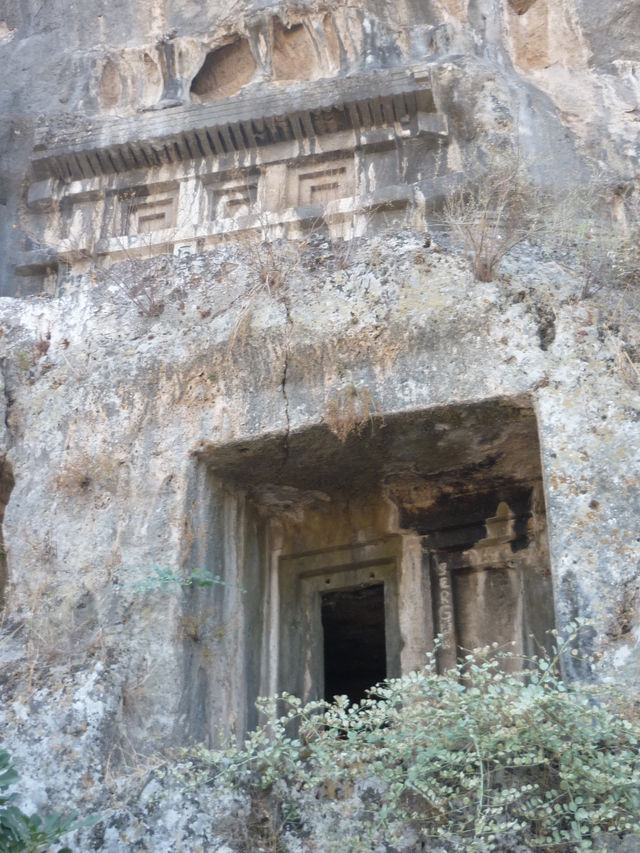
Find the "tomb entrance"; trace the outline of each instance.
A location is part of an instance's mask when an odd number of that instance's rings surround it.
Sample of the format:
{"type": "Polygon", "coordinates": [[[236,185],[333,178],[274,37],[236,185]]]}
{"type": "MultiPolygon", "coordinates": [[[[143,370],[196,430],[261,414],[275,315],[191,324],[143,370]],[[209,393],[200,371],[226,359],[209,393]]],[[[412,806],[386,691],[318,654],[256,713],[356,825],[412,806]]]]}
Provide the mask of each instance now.
{"type": "Polygon", "coordinates": [[[367,689],[383,680],[387,677],[385,630],[385,584],[374,584],[321,593],[322,626],[324,645],[324,697],[328,702],[336,695],[347,695],[352,702],[359,701],[365,697],[367,689]]]}
{"type": "MultiPolygon", "coordinates": [[[[225,575],[248,590],[239,606],[252,648],[244,652],[256,664],[242,694],[251,701],[257,696],[287,691],[308,700],[346,694],[355,702],[383,678],[398,676],[423,666],[438,634],[443,638],[437,661],[443,671],[472,649],[493,643],[526,656],[549,642],[546,632],[554,626],[554,604],[548,553],[545,510],[536,417],[527,397],[373,417],[368,430],[341,441],[323,424],[296,433],[218,446],[203,443],[197,451],[212,480],[242,508],[242,548],[236,544],[225,575]],[[252,582],[245,568],[250,554],[252,582]]],[[[219,567],[211,561],[210,571],[220,575],[219,567]]]]}

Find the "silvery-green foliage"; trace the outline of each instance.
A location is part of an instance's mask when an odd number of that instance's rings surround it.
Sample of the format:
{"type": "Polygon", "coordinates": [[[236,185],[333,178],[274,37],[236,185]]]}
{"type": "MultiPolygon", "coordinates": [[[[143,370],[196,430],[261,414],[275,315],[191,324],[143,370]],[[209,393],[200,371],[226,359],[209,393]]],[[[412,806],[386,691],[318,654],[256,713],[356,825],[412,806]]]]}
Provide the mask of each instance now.
{"type": "MultiPolygon", "coordinates": [[[[230,586],[218,575],[213,575],[210,571],[196,567],[187,577],[168,566],[152,565],[148,567],[137,567],[130,569],[121,569],[120,572],[125,578],[123,586],[130,588],[136,593],[148,593],[153,592],[172,593],[179,589],[211,587],[215,585],[230,586]]],[[[235,587],[242,592],[246,591],[240,587],[235,587]]]]}
{"type": "MultiPolygon", "coordinates": [[[[0,750],[0,853],[39,853],[49,849],[65,835],[78,828],[91,825],[96,822],[95,817],[80,821],[75,814],[65,815],[53,812],[44,817],[37,814],[28,815],[15,805],[17,793],[6,793],[9,789],[19,781],[20,777],[7,750],[0,750]]],[[[71,848],[66,847],[58,849],[58,853],[71,853],[71,848]]]]}
{"type": "Polygon", "coordinates": [[[290,694],[259,701],[267,723],[250,733],[241,749],[213,752],[198,750],[192,764],[212,780],[218,776],[239,786],[270,791],[280,808],[284,827],[313,840],[310,849],[347,852],[400,849],[407,835],[445,849],[473,851],[515,850],[578,851],[610,848],[617,836],[640,832],[640,725],[620,712],[610,687],[564,683],[559,674],[561,657],[568,652],[580,626],[575,622],[573,632],[554,656],[523,660],[524,672],[509,674],[501,665],[506,656],[494,647],[467,655],[454,669],[439,675],[435,655],[430,656],[424,669],[380,684],[357,706],[338,696],[332,705],[321,701],[305,704],[290,694]]]}

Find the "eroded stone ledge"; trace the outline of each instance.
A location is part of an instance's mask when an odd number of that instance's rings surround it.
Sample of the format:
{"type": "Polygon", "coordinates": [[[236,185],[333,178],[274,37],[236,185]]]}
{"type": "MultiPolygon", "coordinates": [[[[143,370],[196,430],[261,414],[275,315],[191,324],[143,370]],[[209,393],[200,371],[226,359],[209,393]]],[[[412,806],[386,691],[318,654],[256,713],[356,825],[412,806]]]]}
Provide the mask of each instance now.
{"type": "Polygon", "coordinates": [[[37,138],[32,170],[37,178],[56,177],[63,180],[76,180],[135,169],[148,168],[211,156],[217,156],[295,139],[302,140],[345,129],[366,129],[406,120],[417,112],[435,112],[428,68],[411,70],[398,68],[286,87],[263,86],[211,104],[190,105],[146,113],[132,118],[97,122],[62,132],[49,124],[37,138]]]}

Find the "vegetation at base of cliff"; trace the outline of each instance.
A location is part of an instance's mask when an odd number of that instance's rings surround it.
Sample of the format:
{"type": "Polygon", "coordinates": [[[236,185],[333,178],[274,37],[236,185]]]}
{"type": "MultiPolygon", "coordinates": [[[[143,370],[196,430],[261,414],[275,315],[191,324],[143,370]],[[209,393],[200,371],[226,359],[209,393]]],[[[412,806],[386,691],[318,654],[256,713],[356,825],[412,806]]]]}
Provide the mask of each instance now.
{"type": "MultiPolygon", "coordinates": [[[[20,777],[8,752],[0,749],[0,852],[5,853],[37,853],[50,849],[51,845],[59,841],[66,834],[76,829],[94,822],[91,818],[80,822],[75,814],[65,816],[55,812],[43,818],[36,814],[29,816],[24,813],[13,803],[17,794],[7,794],[6,791],[18,781],[20,777]]],[[[56,853],[73,853],[69,847],[63,847],[56,853]]]]}
{"type": "MultiPolygon", "coordinates": [[[[436,650],[423,670],[380,683],[361,704],[350,705],[346,697],[337,697],[332,705],[319,700],[305,705],[291,694],[259,701],[259,707],[268,721],[249,735],[241,749],[190,751],[183,773],[193,781],[225,782],[253,791],[256,803],[269,805],[272,823],[281,836],[288,831],[309,841],[308,849],[357,853],[379,849],[414,849],[419,841],[429,842],[429,849],[477,851],[518,850],[569,851],[608,850],[619,837],[640,833],[640,723],[626,712],[609,685],[565,684],[559,674],[563,655],[577,654],[572,648],[579,625],[574,622],[571,633],[551,654],[522,659],[493,647],[467,655],[453,669],[439,675],[436,650]],[[508,672],[517,663],[524,671],[508,672]]],[[[278,843],[263,849],[284,850],[278,843]]]]}

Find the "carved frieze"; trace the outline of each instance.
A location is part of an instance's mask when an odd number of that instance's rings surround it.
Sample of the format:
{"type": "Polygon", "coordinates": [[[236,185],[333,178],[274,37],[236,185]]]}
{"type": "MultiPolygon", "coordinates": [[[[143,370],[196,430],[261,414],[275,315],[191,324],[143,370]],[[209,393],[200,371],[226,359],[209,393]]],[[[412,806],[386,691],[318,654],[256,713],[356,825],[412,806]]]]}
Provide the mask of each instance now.
{"type": "Polygon", "coordinates": [[[222,156],[292,140],[303,141],[343,130],[362,131],[406,122],[419,112],[434,113],[435,109],[430,79],[409,69],[388,69],[337,80],[324,80],[282,88],[264,85],[209,104],[192,104],[167,110],[148,112],[134,118],[115,119],[63,130],[49,123],[38,136],[33,158],[33,173],[39,180],[53,177],[68,181],[167,165],[214,156],[222,156]]]}
{"type": "MultiPolygon", "coordinates": [[[[432,176],[417,183],[406,183],[406,160],[424,156],[425,144],[435,151],[447,140],[447,119],[436,111],[428,67],[388,69],[337,79],[295,84],[284,89],[271,85],[249,86],[230,98],[144,113],[134,119],[110,119],[74,127],[47,126],[39,136],[33,158],[33,181],[28,190],[27,205],[41,229],[43,212],[47,223],[43,230],[52,249],[66,265],[90,256],[113,260],[130,255],[138,257],[167,252],[201,251],[227,233],[256,230],[276,225],[295,229],[297,223],[321,219],[339,230],[347,217],[370,216],[372,209],[402,207],[438,194],[439,180],[432,176]]],[[[32,274],[33,264],[25,263],[23,274],[32,274]]]]}

